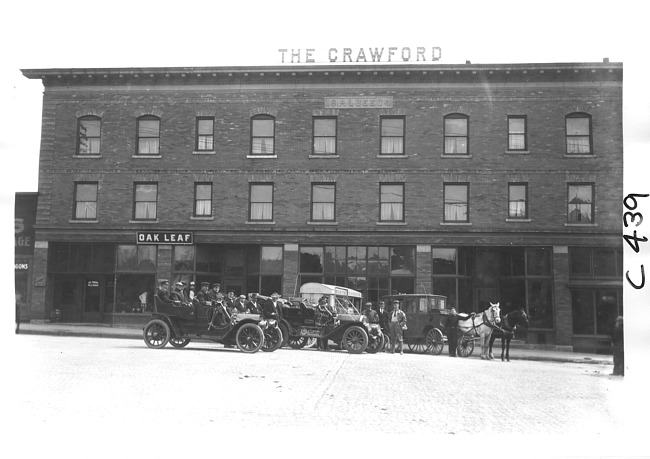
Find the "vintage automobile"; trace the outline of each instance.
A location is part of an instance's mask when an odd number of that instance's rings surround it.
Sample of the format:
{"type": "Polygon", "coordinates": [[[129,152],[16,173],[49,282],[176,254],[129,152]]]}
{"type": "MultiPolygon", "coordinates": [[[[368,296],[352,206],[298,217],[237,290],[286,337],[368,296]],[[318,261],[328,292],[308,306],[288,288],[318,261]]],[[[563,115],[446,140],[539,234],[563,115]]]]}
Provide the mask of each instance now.
{"type": "Polygon", "coordinates": [[[158,295],[154,295],[154,311],[150,320],[143,328],[143,337],[146,344],[149,348],[159,349],[165,347],[168,343],[177,348],[185,347],[194,339],[208,340],[227,345],[236,345],[242,352],[253,353],[259,350],[271,352],[279,348],[282,343],[282,335],[277,318],[267,317],[259,314],[229,313],[219,304],[208,302],[203,306],[196,300],[190,305],[182,305],[178,303],[171,305],[162,302],[158,295]]]}
{"type": "Polygon", "coordinates": [[[404,342],[412,352],[423,353],[427,352],[438,355],[442,352],[446,338],[444,332],[450,312],[447,308],[447,298],[441,295],[429,294],[395,294],[382,297],[389,309],[393,300],[399,300],[401,309],[407,314],[407,329],[403,331],[404,342]]]}
{"type": "Polygon", "coordinates": [[[383,335],[379,335],[381,339],[381,344],[377,345],[377,331],[382,332],[378,327],[372,327],[358,310],[362,297],[360,292],[347,288],[318,283],[306,283],[301,286],[300,297],[291,301],[292,305],[283,309],[283,320],[288,327],[289,336],[288,343],[291,348],[299,349],[305,346],[310,338],[325,339],[336,343],[350,353],[357,354],[364,352],[377,352],[383,345],[383,335]],[[327,311],[318,307],[318,300],[323,297],[328,298],[327,311]],[[372,332],[372,339],[368,336],[372,332]],[[370,341],[372,347],[368,347],[370,341]]]}

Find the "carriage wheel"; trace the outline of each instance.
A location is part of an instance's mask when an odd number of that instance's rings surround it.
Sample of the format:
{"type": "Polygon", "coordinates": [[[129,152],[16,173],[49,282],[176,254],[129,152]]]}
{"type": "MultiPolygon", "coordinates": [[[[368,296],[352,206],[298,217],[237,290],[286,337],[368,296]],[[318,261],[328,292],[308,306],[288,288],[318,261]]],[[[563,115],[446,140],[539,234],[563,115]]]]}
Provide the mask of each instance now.
{"type": "Polygon", "coordinates": [[[459,339],[457,350],[458,355],[462,357],[467,357],[473,353],[474,347],[474,340],[470,338],[464,336],[459,339]]]}
{"type": "Polygon", "coordinates": [[[143,337],[147,346],[154,349],[159,349],[164,347],[169,342],[171,333],[169,325],[161,319],[155,319],[148,322],[143,331],[143,337]]]}
{"type": "Polygon", "coordinates": [[[264,340],[264,335],[261,329],[258,325],[252,323],[248,323],[241,326],[237,332],[235,339],[238,347],[242,352],[249,353],[255,353],[263,346],[264,340]]]}
{"type": "Polygon", "coordinates": [[[282,345],[283,339],[282,331],[278,328],[273,328],[265,330],[264,335],[264,342],[262,347],[262,351],[267,352],[272,352],[278,349],[282,345]]]}
{"type": "Polygon", "coordinates": [[[367,334],[365,330],[358,326],[352,326],[347,329],[344,333],[342,339],[342,343],[345,348],[349,353],[354,354],[358,354],[363,352],[367,348],[368,342],[368,338],[367,334]]]}
{"type": "Polygon", "coordinates": [[[442,332],[436,328],[432,328],[427,334],[426,338],[427,350],[434,355],[439,355],[442,353],[444,346],[444,340],[442,332]]]}
{"type": "Polygon", "coordinates": [[[426,353],[428,349],[428,345],[425,340],[419,338],[414,341],[408,343],[409,350],[416,353],[422,354],[426,353]]]}
{"type": "Polygon", "coordinates": [[[170,338],[169,342],[173,347],[178,348],[183,348],[188,345],[191,341],[191,339],[189,338],[182,338],[172,337],[174,338],[170,338]]]}
{"type": "Polygon", "coordinates": [[[308,341],[308,337],[294,336],[289,336],[287,342],[290,348],[295,349],[302,349],[306,345],[308,341]]]}
{"type": "Polygon", "coordinates": [[[376,353],[383,349],[383,348],[385,344],[385,339],[383,335],[381,335],[376,339],[370,340],[366,349],[366,352],[371,353],[376,353]]]}

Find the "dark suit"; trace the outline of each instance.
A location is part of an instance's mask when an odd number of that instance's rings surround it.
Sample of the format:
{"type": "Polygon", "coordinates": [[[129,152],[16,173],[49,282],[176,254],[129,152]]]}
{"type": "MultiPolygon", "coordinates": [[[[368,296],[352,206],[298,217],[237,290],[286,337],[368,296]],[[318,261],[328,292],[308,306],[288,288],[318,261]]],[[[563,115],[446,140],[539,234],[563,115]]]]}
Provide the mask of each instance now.
{"type": "Polygon", "coordinates": [[[173,305],[173,302],[169,294],[165,289],[159,288],[156,293],[156,294],[163,304],[173,305]]]}
{"type": "Polygon", "coordinates": [[[449,355],[455,357],[457,352],[458,336],[458,325],[459,319],[458,315],[448,315],[445,331],[448,341],[448,347],[449,355]]]}

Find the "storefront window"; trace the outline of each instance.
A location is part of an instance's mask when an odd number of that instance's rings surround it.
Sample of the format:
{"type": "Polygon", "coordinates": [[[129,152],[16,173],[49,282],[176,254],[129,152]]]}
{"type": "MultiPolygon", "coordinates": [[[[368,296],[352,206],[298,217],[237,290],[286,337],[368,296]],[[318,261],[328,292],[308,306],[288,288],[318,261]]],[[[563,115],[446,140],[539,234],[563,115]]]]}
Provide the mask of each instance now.
{"type": "Polygon", "coordinates": [[[414,275],[415,271],[414,247],[394,247],[391,251],[391,275],[414,275]]]}
{"type": "Polygon", "coordinates": [[[433,260],[432,269],[433,274],[445,274],[456,275],[456,259],[457,249],[453,248],[433,248],[432,251],[433,260]]]}
{"type": "Polygon", "coordinates": [[[572,290],[573,331],[575,334],[592,335],[610,335],[617,316],[622,315],[622,289],[601,289],[581,288],[572,290]]]}
{"type": "Polygon", "coordinates": [[[368,247],[368,274],[388,274],[389,270],[389,247],[368,247]]]}
{"type": "Polygon", "coordinates": [[[283,248],[279,246],[263,246],[261,249],[261,263],[260,272],[267,274],[283,274],[283,248]]]}
{"type": "Polygon", "coordinates": [[[119,245],[117,249],[117,268],[115,290],[115,313],[141,313],[153,311],[153,298],[155,282],[157,247],[153,245],[119,245]]]}
{"type": "Polygon", "coordinates": [[[223,262],[223,252],[220,246],[206,244],[204,245],[197,245],[196,250],[196,271],[199,272],[221,274],[223,262]]]}
{"type": "Polygon", "coordinates": [[[553,328],[553,307],[551,283],[549,280],[528,280],[528,309],[531,328],[553,328]]]}
{"type": "Polygon", "coordinates": [[[365,275],[367,271],[366,264],[367,248],[364,246],[352,246],[348,248],[348,275],[365,275]]]}
{"type": "Polygon", "coordinates": [[[499,299],[500,301],[501,317],[519,308],[524,307],[525,309],[526,301],[526,279],[501,279],[500,286],[500,295],[499,299]]]}
{"type": "Polygon", "coordinates": [[[323,273],[323,247],[301,247],[300,252],[300,273],[323,273]]]}
{"type": "Polygon", "coordinates": [[[551,275],[551,249],[547,248],[526,248],[527,260],[527,275],[551,275]]]}
{"type": "MultiPolygon", "coordinates": [[[[325,273],[344,274],[346,273],[346,246],[326,246],[324,249],[324,259],[323,261],[325,273]]],[[[386,265],[387,263],[387,248],[386,250],[386,265]]]]}
{"type": "Polygon", "coordinates": [[[188,272],[194,270],[195,248],[194,246],[175,246],[173,254],[173,268],[174,272],[188,272]]]}

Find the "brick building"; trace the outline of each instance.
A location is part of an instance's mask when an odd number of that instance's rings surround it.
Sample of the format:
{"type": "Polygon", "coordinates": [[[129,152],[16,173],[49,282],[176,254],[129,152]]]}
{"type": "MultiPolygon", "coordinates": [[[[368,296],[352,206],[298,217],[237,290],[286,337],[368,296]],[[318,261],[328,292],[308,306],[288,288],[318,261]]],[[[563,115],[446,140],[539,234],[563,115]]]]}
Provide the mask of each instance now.
{"type": "Polygon", "coordinates": [[[303,282],[317,281],[353,287],[373,302],[388,292],[445,294],[462,311],[480,311],[490,301],[500,301],[503,314],[523,304],[532,318],[527,341],[592,350],[606,342],[615,317],[622,312],[622,250],[620,214],[623,186],[622,63],[601,63],[446,65],[437,64],[174,68],[40,69],[22,70],[27,78],[43,80],[44,92],[31,319],[48,319],[53,309],[60,309],[63,320],[137,324],[145,322],[152,295],[142,305],[141,293],[152,292],[158,279],[220,282],[225,290],[292,296],[303,282]]]}

